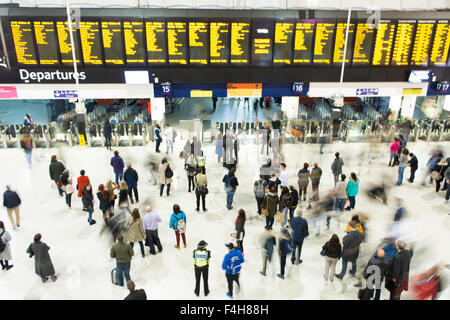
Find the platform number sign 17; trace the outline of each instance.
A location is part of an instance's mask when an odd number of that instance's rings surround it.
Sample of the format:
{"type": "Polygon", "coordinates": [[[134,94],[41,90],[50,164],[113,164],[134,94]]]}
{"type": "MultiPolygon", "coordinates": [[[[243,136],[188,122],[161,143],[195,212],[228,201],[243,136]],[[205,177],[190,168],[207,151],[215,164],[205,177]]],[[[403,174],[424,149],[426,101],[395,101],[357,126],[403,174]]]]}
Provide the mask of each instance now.
{"type": "Polygon", "coordinates": [[[161,93],[164,95],[171,95],[172,93],[172,89],[171,84],[162,84],[161,87],[161,93]]]}

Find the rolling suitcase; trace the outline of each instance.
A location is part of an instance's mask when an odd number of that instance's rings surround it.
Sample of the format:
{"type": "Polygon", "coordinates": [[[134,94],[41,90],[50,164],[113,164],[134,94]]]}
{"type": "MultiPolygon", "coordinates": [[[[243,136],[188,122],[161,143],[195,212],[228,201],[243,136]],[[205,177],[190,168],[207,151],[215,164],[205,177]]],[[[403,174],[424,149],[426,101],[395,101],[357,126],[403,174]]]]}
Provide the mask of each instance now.
{"type": "Polygon", "coordinates": [[[114,285],[118,285],[117,278],[117,268],[113,268],[115,269],[112,269],[111,274],[111,280],[114,285]]]}

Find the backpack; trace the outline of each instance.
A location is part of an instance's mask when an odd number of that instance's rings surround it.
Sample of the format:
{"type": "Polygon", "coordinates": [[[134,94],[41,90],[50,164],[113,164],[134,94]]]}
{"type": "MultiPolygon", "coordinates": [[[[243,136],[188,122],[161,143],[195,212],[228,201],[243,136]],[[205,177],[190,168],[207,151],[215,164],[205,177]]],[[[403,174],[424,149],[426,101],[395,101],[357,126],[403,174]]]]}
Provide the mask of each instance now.
{"type": "Polygon", "coordinates": [[[225,186],[224,188],[226,192],[231,192],[232,190],[231,182],[232,178],[230,178],[229,174],[225,180],[225,186]]]}
{"type": "Polygon", "coordinates": [[[178,219],[176,215],[175,214],[175,218],[178,222],[177,232],[178,231],[180,233],[184,233],[186,229],[186,225],[184,219],[178,219]]]}
{"type": "Polygon", "coordinates": [[[173,172],[170,167],[169,165],[168,165],[165,171],[165,178],[167,178],[168,179],[173,177],[173,172]]]}
{"type": "Polygon", "coordinates": [[[173,140],[177,137],[177,133],[174,129],[173,132],[173,140]]]}
{"type": "Polygon", "coordinates": [[[1,238],[5,232],[4,230],[0,235],[0,253],[4,251],[6,247],[6,244],[1,238]]]}
{"type": "Polygon", "coordinates": [[[255,192],[256,197],[260,198],[264,198],[265,196],[265,190],[263,181],[259,181],[256,189],[255,192]]]}

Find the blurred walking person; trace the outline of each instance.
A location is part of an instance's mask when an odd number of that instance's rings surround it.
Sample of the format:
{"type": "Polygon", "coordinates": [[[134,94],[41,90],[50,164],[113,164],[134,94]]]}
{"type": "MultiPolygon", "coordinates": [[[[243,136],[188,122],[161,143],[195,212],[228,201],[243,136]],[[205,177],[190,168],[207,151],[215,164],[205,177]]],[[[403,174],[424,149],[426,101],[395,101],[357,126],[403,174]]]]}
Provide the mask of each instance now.
{"type": "Polygon", "coordinates": [[[51,180],[53,180],[58,189],[59,194],[62,198],[63,194],[63,190],[58,186],[58,182],[61,176],[65,169],[65,166],[59,161],[58,160],[56,155],[51,156],[51,162],[49,166],[49,173],[51,180]]]}
{"type": "Polygon", "coordinates": [[[308,169],[309,165],[308,163],[304,163],[303,168],[299,170],[298,175],[299,195],[299,199],[301,202],[302,198],[302,193],[303,195],[303,201],[306,201],[307,193],[307,189],[309,182],[310,175],[310,171],[308,169]]]}
{"type": "Polygon", "coordinates": [[[110,150],[112,150],[111,147],[112,128],[111,124],[109,119],[106,119],[104,124],[103,127],[103,134],[105,138],[105,147],[110,150]]]}
{"type": "Polygon", "coordinates": [[[33,144],[32,137],[28,134],[24,134],[21,141],[21,146],[24,150],[25,155],[28,163],[28,167],[31,168],[32,160],[32,154],[33,144]]]}
{"type": "Polygon", "coordinates": [[[260,275],[266,276],[267,262],[271,262],[274,250],[274,248],[276,244],[276,238],[272,232],[270,227],[266,226],[265,225],[265,230],[261,238],[261,242],[263,250],[262,259],[263,257],[263,264],[262,271],[260,271],[260,275]]]}

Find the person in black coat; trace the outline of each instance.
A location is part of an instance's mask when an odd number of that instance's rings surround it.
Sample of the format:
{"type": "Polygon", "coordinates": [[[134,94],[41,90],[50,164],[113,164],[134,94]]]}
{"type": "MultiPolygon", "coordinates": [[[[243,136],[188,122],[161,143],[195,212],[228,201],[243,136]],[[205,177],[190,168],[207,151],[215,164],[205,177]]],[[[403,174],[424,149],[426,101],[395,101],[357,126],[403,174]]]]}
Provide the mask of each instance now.
{"type": "Polygon", "coordinates": [[[375,255],[370,259],[363,273],[363,275],[366,280],[366,288],[364,292],[363,300],[369,300],[372,298],[374,290],[376,291],[374,300],[380,300],[381,288],[381,284],[388,270],[389,266],[388,262],[385,259],[385,252],[383,249],[379,249],[375,255]],[[371,278],[371,276],[379,274],[379,278],[376,277],[374,282],[371,278]],[[378,268],[379,272],[372,270],[378,268]]]}
{"type": "Polygon", "coordinates": [[[298,202],[298,191],[292,186],[289,187],[290,193],[290,197],[288,202],[289,210],[289,218],[291,221],[294,217],[294,213],[296,208],[297,208],[298,202]]]}
{"type": "Polygon", "coordinates": [[[20,220],[19,207],[21,203],[21,200],[19,196],[15,191],[11,190],[11,186],[7,185],[6,188],[7,189],[4,193],[3,198],[3,206],[7,208],[7,213],[14,230],[17,228],[15,227],[20,227],[20,220]],[[13,215],[12,216],[14,210],[16,218],[16,222],[14,222],[13,215]]]}
{"type": "Polygon", "coordinates": [[[109,119],[107,119],[104,124],[103,131],[103,132],[105,139],[105,145],[107,149],[111,150],[111,144],[112,128],[109,119]]]}
{"type": "Polygon", "coordinates": [[[402,291],[408,291],[409,273],[410,263],[413,253],[411,250],[406,250],[406,245],[402,240],[397,240],[396,243],[397,252],[394,257],[388,275],[386,282],[391,283],[391,285],[388,289],[390,292],[390,300],[400,300],[400,298],[402,291]]]}
{"type": "Polygon", "coordinates": [[[418,167],[418,161],[416,156],[412,153],[410,153],[409,156],[411,158],[408,162],[411,168],[411,174],[409,179],[408,180],[409,182],[413,182],[415,177],[415,172],[417,171],[418,167]]]}
{"type": "Polygon", "coordinates": [[[246,219],[246,215],[244,210],[243,209],[239,209],[238,213],[238,217],[236,218],[235,225],[237,248],[243,252],[244,252],[243,245],[243,239],[245,235],[245,230],[244,228],[246,219]]]}
{"type": "Polygon", "coordinates": [[[342,280],[346,273],[347,267],[348,262],[352,262],[352,268],[350,272],[351,276],[355,276],[356,272],[357,264],[357,259],[359,255],[359,247],[362,241],[362,236],[360,232],[356,228],[356,222],[352,220],[349,224],[350,231],[343,239],[343,248],[341,258],[342,256],[342,269],[341,273],[335,276],[342,280]]]}
{"type": "MultiPolygon", "coordinates": [[[[57,184],[62,174],[65,170],[66,169],[64,165],[59,161],[58,162],[57,157],[58,156],[54,155],[51,158],[51,163],[49,166],[49,173],[51,180],[52,180],[57,184]]],[[[63,190],[59,187],[58,186],[58,191],[60,196],[63,196],[63,190]]]]}
{"type": "Polygon", "coordinates": [[[123,299],[126,300],[147,300],[147,297],[144,289],[141,289],[137,290],[136,291],[134,282],[131,280],[130,279],[127,283],[127,287],[130,292],[128,296],[123,299]]]}
{"type": "Polygon", "coordinates": [[[83,207],[87,209],[89,213],[88,220],[89,224],[92,225],[96,223],[96,221],[92,219],[92,215],[94,210],[93,205],[93,199],[94,199],[92,190],[92,186],[88,183],[84,187],[82,191],[82,199],[83,207]]]}
{"type": "Polygon", "coordinates": [[[106,223],[109,213],[110,215],[111,209],[111,203],[109,200],[109,191],[105,189],[104,185],[100,184],[98,188],[97,197],[100,203],[99,206],[100,209],[103,213],[103,218],[106,223]]]}

